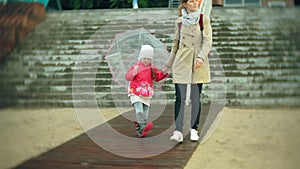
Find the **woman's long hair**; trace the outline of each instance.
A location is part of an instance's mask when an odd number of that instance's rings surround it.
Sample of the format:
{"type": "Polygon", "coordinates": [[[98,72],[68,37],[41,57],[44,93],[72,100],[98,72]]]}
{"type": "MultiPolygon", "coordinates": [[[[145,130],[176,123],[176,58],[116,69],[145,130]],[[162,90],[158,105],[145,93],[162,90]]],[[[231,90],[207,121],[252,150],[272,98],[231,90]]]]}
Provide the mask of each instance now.
{"type": "MultiPolygon", "coordinates": [[[[188,0],[181,0],[180,3],[180,5],[178,7],[178,15],[179,17],[183,15],[182,14],[181,9],[185,8],[183,7],[183,3],[187,3],[188,0]]],[[[200,7],[202,0],[198,0],[198,7],[200,7]]]]}
{"type": "Polygon", "coordinates": [[[181,10],[184,8],[183,3],[187,3],[188,0],[180,0],[180,5],[178,7],[178,15],[179,17],[183,15],[182,14],[181,10]]]}

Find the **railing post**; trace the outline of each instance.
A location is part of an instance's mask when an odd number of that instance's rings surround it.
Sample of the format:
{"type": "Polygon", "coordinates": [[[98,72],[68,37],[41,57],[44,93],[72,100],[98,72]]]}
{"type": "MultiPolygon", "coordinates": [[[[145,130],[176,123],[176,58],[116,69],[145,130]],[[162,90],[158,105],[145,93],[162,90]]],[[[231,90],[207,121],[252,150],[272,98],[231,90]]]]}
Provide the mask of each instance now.
{"type": "Polygon", "coordinates": [[[61,1],[60,0],[56,0],[57,5],[59,10],[63,10],[62,9],[61,1]]]}
{"type": "Polygon", "coordinates": [[[212,0],[202,0],[200,7],[200,9],[201,13],[202,13],[207,16],[210,17],[211,12],[212,8],[212,0]]]}

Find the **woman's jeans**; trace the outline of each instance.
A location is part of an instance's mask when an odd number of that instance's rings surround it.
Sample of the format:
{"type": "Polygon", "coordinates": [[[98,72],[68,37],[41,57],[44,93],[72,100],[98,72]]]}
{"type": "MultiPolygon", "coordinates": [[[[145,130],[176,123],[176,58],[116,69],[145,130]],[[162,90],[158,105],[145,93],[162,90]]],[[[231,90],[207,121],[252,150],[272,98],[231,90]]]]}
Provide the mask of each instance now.
{"type": "MultiPolygon", "coordinates": [[[[175,130],[183,132],[184,111],[186,96],[187,88],[187,84],[175,84],[176,99],[175,102],[175,122],[176,128],[175,130]]],[[[201,103],[200,99],[202,88],[202,84],[200,83],[198,84],[191,84],[191,92],[190,96],[192,107],[191,106],[191,111],[190,128],[197,130],[199,125],[201,109],[201,103]]]]}

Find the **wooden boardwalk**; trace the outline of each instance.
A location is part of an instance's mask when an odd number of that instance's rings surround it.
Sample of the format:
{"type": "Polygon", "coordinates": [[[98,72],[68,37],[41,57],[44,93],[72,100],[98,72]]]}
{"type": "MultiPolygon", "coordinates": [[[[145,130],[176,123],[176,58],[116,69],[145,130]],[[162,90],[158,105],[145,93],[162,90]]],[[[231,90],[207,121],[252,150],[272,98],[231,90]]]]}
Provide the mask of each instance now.
{"type": "MultiPolygon", "coordinates": [[[[153,121],[154,127],[146,138],[136,138],[132,122],[123,116],[119,116],[111,120],[107,124],[102,124],[79,136],[37,157],[31,159],[16,167],[19,169],[53,168],[57,169],[76,168],[126,168],[130,169],[139,168],[148,169],[163,168],[182,169],[186,164],[199,143],[189,141],[189,135],[186,136],[183,143],[177,145],[173,142],[169,140],[170,135],[174,129],[173,122],[173,105],[168,105],[160,116],[153,121]],[[126,140],[118,139],[118,137],[109,135],[109,131],[107,126],[111,126],[116,131],[124,136],[128,140],[133,140],[133,144],[127,145],[126,140]],[[107,149],[96,144],[98,141],[103,143],[107,146],[112,145],[107,149]],[[169,146],[167,151],[160,153],[156,153],[160,150],[166,149],[166,146],[169,146]],[[124,155],[116,153],[111,153],[115,151],[120,152],[124,155]],[[171,131],[166,134],[163,133],[166,131],[171,131]],[[147,158],[138,158],[144,156],[147,158]],[[162,136],[159,138],[155,137],[162,136]]],[[[202,109],[201,125],[202,124],[209,110],[209,106],[204,106],[202,109]]],[[[152,105],[150,113],[154,114],[155,110],[161,109],[163,107],[152,105]]],[[[134,111],[128,111],[129,115],[134,114],[134,111]]],[[[187,106],[188,111],[189,106],[187,106]]]]}

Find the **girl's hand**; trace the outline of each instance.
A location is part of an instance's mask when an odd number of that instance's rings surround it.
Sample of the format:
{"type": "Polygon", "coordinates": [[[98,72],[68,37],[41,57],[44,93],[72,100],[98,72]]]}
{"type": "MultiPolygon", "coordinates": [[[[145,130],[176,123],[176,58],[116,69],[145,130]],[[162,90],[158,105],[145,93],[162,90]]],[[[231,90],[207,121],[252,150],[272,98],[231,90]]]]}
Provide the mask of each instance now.
{"type": "Polygon", "coordinates": [[[200,67],[204,64],[204,60],[201,58],[197,58],[194,65],[194,68],[199,68],[200,67]]]}
{"type": "Polygon", "coordinates": [[[164,67],[163,65],[162,71],[163,73],[167,73],[169,70],[169,68],[166,64],[164,67]]]}
{"type": "Polygon", "coordinates": [[[134,66],[133,73],[134,77],[138,72],[139,66],[137,64],[136,66],[134,66]]]}

